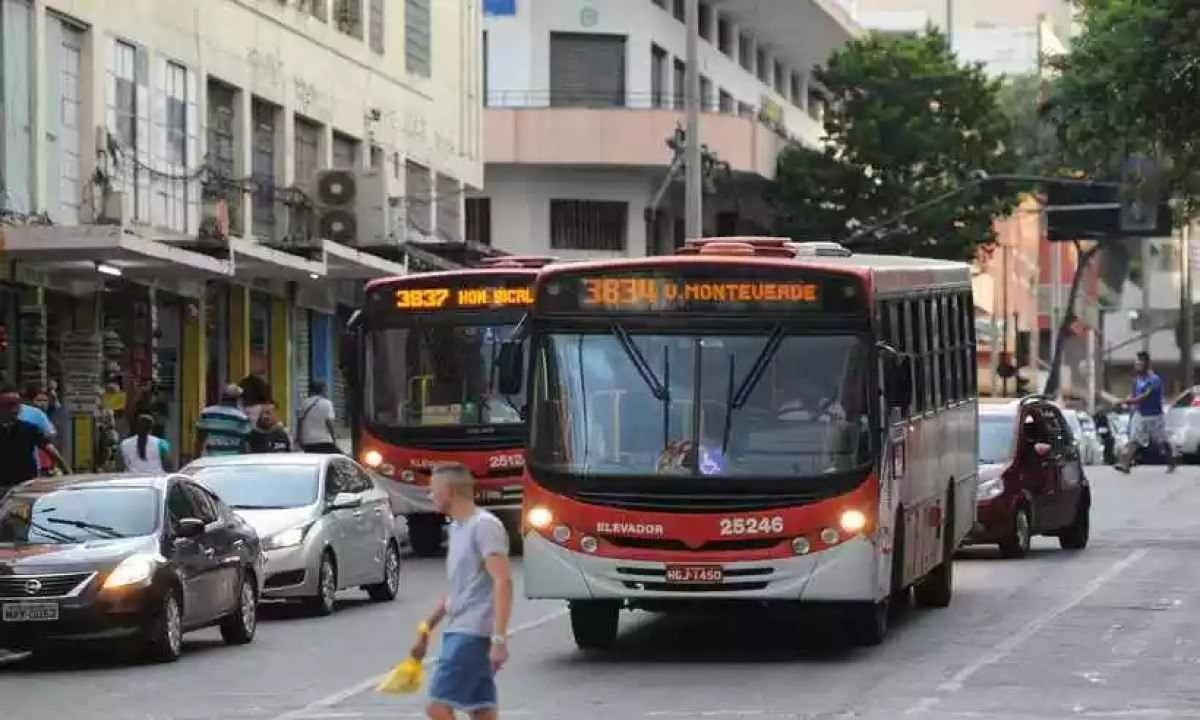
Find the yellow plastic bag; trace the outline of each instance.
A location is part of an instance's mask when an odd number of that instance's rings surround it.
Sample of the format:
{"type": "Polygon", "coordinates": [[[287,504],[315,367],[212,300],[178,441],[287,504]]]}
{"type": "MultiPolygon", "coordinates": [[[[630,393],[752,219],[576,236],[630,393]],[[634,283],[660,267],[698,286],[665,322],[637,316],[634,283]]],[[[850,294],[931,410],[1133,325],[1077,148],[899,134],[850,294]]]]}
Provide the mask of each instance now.
{"type": "Polygon", "coordinates": [[[394,667],[375,688],[377,692],[387,694],[410,694],[419,690],[423,681],[423,668],[422,663],[414,658],[409,657],[394,667]]]}

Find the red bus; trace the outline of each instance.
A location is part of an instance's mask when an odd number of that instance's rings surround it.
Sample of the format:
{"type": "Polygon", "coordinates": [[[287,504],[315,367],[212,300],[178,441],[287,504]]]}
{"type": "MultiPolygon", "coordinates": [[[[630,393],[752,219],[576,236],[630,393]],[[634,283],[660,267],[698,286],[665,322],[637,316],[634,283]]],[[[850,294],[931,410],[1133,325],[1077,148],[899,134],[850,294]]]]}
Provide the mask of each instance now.
{"type": "Polygon", "coordinates": [[[364,307],[351,324],[352,363],[354,451],[365,465],[392,480],[393,505],[406,515],[412,549],[420,556],[440,553],[445,518],[435,511],[427,494],[431,466],[454,460],[468,466],[479,480],[477,501],[501,517],[519,544],[520,513],[525,425],[522,416],[523,397],[518,393],[506,396],[496,391],[497,360],[500,349],[531,305],[533,283],[539,268],[551,261],[547,258],[506,257],[489,261],[477,268],[403,276],[370,282],[366,287],[364,307]]]}
{"type": "Polygon", "coordinates": [[[767,238],[725,238],[691,242],[676,256],[563,265],[543,270],[535,285],[535,304],[519,335],[502,350],[500,386],[508,393],[529,385],[530,429],[526,459],[524,577],[528,597],[567,599],[574,636],[580,648],[606,647],[616,639],[620,609],[667,611],[708,601],[832,605],[856,642],[878,644],[887,633],[889,601],[913,593],[920,604],[945,607],[951,599],[954,552],[975,522],[977,421],[973,311],[969,267],[961,263],[905,257],[856,256],[838,245],[767,238]]]}

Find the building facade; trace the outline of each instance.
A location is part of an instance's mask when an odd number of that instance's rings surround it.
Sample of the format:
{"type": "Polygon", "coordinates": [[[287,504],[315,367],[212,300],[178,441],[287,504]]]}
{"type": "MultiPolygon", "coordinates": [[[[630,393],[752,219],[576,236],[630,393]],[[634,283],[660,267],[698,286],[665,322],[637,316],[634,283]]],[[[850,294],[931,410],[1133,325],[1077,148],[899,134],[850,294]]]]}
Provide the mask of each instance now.
{"type": "MultiPolygon", "coordinates": [[[[485,136],[485,190],[467,199],[467,239],[508,251],[572,257],[622,257],[668,252],[684,240],[682,173],[673,173],[675,153],[668,144],[683,125],[686,32],[682,0],[487,0],[484,20],[485,136]]],[[[770,214],[762,199],[762,188],[774,176],[776,155],[790,140],[816,147],[822,142],[823,93],[811,71],[859,30],[842,8],[827,0],[765,4],[754,0],[699,2],[699,63],[702,141],[716,159],[707,181],[703,232],[708,235],[769,232],[770,214]]]]}
{"type": "Polygon", "coordinates": [[[402,248],[407,242],[463,238],[465,191],[482,186],[481,9],[475,0],[174,0],[0,0],[3,114],[0,132],[0,373],[5,381],[57,386],[60,433],[79,468],[102,464],[108,424],[124,429],[133,413],[150,410],[183,456],[193,453],[191,429],[202,405],[215,399],[222,384],[256,376],[265,381],[284,418],[291,420],[309,378],[325,380],[344,409],[345,392],[338,370],[338,328],[356,305],[362,280],[406,272],[402,248]]]}

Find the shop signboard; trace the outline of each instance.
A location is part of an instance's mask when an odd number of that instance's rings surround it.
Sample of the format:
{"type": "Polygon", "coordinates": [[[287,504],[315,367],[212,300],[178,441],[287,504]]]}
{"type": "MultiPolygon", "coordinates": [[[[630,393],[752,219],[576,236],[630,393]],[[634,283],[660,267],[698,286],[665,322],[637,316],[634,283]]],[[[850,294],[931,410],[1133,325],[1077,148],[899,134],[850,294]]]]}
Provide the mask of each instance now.
{"type": "Polygon", "coordinates": [[[100,390],[102,384],[101,339],[100,335],[92,331],[70,331],[63,334],[61,348],[63,379],[62,398],[64,406],[70,414],[91,414],[99,410],[100,390]]]}

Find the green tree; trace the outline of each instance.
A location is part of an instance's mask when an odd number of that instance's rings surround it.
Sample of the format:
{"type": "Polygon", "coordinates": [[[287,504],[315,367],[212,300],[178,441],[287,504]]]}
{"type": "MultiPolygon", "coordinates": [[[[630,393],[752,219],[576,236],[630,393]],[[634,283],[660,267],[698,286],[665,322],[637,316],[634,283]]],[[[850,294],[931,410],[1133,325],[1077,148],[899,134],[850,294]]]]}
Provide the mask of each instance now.
{"type": "Polygon", "coordinates": [[[1059,74],[1049,102],[1049,114],[1055,126],[1065,163],[1095,177],[1114,177],[1125,158],[1135,153],[1145,153],[1161,162],[1164,190],[1180,202],[1178,222],[1195,216],[1200,209],[1200,125],[1194,117],[1200,102],[1200,4],[1192,0],[1079,0],[1082,31],[1074,40],[1070,54],[1049,60],[1059,74]]]}
{"type": "MultiPolygon", "coordinates": [[[[793,144],[779,156],[776,179],[766,194],[776,213],[779,232],[797,239],[843,239],[971,182],[981,170],[991,174],[1012,172],[1016,164],[1009,148],[1011,121],[998,105],[999,81],[987,79],[980,64],[960,65],[943,35],[932,29],[919,37],[872,35],[852,41],[835,53],[814,75],[830,95],[831,108],[823,119],[827,145],[820,151],[793,144]]],[[[995,240],[992,220],[1011,211],[1015,197],[979,190],[936,202],[880,233],[856,238],[855,246],[869,251],[970,260],[995,240]]]]}
{"type": "Polygon", "coordinates": [[[1047,98],[1053,93],[1053,82],[1034,74],[1006,77],[998,93],[998,103],[1010,120],[1011,130],[1008,146],[1014,157],[1016,172],[1025,175],[1055,176],[1065,174],[1055,126],[1048,116],[1047,98]]]}

